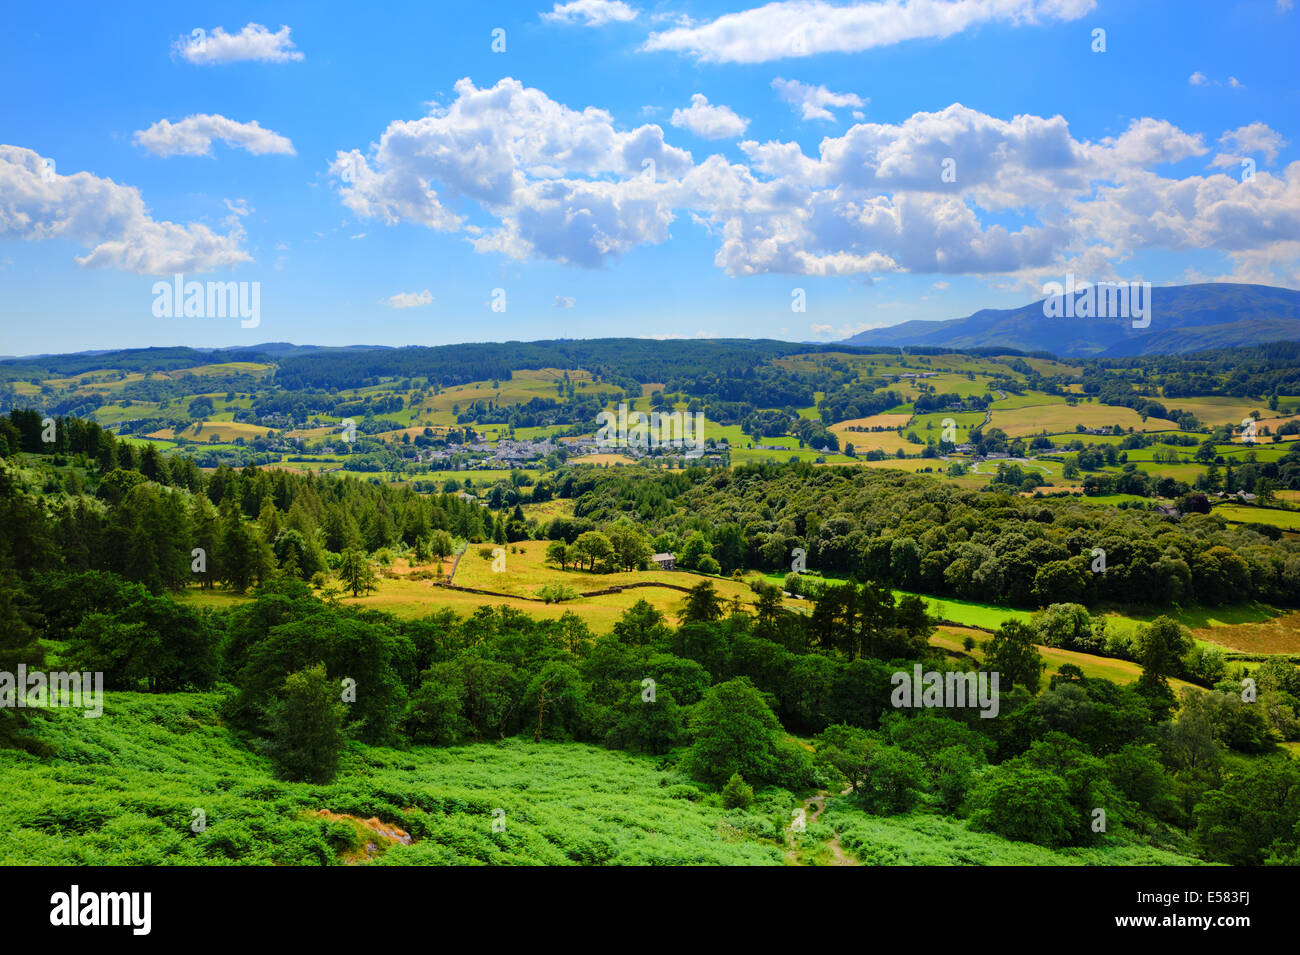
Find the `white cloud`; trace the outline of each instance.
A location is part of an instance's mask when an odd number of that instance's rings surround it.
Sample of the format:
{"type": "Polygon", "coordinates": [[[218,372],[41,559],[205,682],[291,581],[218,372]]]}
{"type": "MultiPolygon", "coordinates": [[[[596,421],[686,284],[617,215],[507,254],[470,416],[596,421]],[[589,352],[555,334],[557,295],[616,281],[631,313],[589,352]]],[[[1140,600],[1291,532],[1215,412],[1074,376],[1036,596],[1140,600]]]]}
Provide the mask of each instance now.
{"type": "MultiPolygon", "coordinates": [[[[1260,170],[1249,184],[1223,174],[1175,178],[1162,170],[1210,152],[1201,136],[1151,116],[1134,120],[1122,134],[1097,140],[1075,139],[1064,116],[1019,115],[1003,119],[957,104],[888,124],[862,123],[822,140],[810,155],[796,142],[741,141],[742,162],[714,154],[697,163],[690,153],[670,145],[656,124],[620,131],[605,110],[569,108],[509,78],[482,91],[462,79],[452,103],[419,120],[392,122],[369,153],[340,153],[332,166],[342,201],[358,215],[459,233],[478,251],[595,267],[645,244],[665,242],[676,216],[684,213],[718,243],[714,263],[731,275],[769,274],[882,276],[895,272],[1005,276],[1025,286],[1070,269],[1098,281],[1113,277],[1124,261],[1143,249],[1216,250],[1252,268],[1282,274],[1292,269],[1276,251],[1300,234],[1300,162],[1274,173],[1260,170]]],[[[1247,145],[1269,156],[1284,145],[1268,127],[1252,125],[1222,134],[1225,148],[1247,145]]]]}
{"type": "Polygon", "coordinates": [[[1189,77],[1188,81],[1190,85],[1197,86],[1225,86],[1235,89],[1243,89],[1246,87],[1234,76],[1229,76],[1226,81],[1212,80],[1207,75],[1200,71],[1195,71],[1189,77]]]}
{"type": "Polygon", "coordinates": [[[552,12],[540,14],[541,18],[548,21],[569,24],[579,24],[590,27],[601,26],[611,22],[626,22],[635,20],[638,14],[634,8],[620,0],[574,0],[566,3],[555,3],[552,12]]]}
{"type": "Polygon", "coordinates": [[[846,339],[869,329],[881,327],[886,327],[884,323],[874,324],[863,322],[846,324],[837,328],[831,324],[818,323],[810,325],[810,330],[816,335],[829,338],[838,341],[846,339]]]}
{"type": "Polygon", "coordinates": [[[272,154],[295,155],[294,147],[288,138],[262,127],[255,121],[243,123],[215,114],[196,114],[174,123],[164,119],[134,134],[134,141],[156,155],[165,157],[177,155],[194,156],[210,156],[213,139],[218,139],[230,146],[240,147],[256,155],[272,154]]]}
{"type": "Polygon", "coordinates": [[[709,139],[736,138],[743,135],[749,123],[748,119],[741,117],[727,106],[710,105],[705,95],[696,93],[691,98],[691,106],[684,109],[674,109],[670,121],[672,125],[687,130],[700,138],[709,139]]]}
{"type": "MultiPolygon", "coordinates": [[[[788,80],[778,77],[772,81],[772,88],[776,90],[781,100],[792,105],[805,121],[815,119],[832,121],[836,118],[827,107],[864,107],[867,101],[855,94],[830,92],[825,86],[814,86],[794,80],[788,80]]],[[[856,110],[854,116],[861,119],[862,114],[856,110]]]]}
{"type": "Polygon", "coordinates": [[[440,231],[470,233],[477,251],[499,251],[515,258],[538,257],[592,267],[643,242],[663,242],[673,218],[667,181],[691,167],[691,153],[666,145],[661,127],[647,124],[628,131],[616,130],[610,113],[599,109],[572,110],[508,77],[490,88],[478,89],[466,78],[456,82],[456,100],[421,119],[392,122],[367,157],[356,150],[338,154],[330,170],[340,181],[341,199],[357,216],[380,218],[390,224],[409,220],[440,231]],[[476,203],[498,220],[495,228],[482,230],[444,205],[444,196],[476,203]]]}
{"type": "Polygon", "coordinates": [[[553,302],[553,307],[569,309],[575,306],[575,298],[568,296],[556,295],[553,302]]]}
{"type": "Polygon", "coordinates": [[[250,261],[250,255],[240,247],[243,237],[237,219],[246,206],[228,205],[235,219],[229,234],[222,235],[197,222],[184,225],[152,219],[137,189],[83,172],[59,176],[42,156],[26,148],[0,144],[0,237],[32,241],[63,238],[90,248],[88,253],[74,261],[84,268],[111,268],[148,275],[161,275],[176,272],[206,272],[250,261]]]}
{"type": "Polygon", "coordinates": [[[273,34],[264,26],[250,22],[238,34],[228,34],[220,25],[209,31],[199,28],[174,43],[173,48],[176,53],[189,62],[202,65],[224,64],[243,61],[280,62],[302,61],[305,55],[296,50],[290,36],[290,27],[283,26],[273,34]]]}
{"type": "Polygon", "coordinates": [[[418,293],[403,292],[397,293],[382,301],[382,303],[396,309],[403,309],[430,305],[433,301],[433,297],[427,288],[418,293]]]}
{"type": "Polygon", "coordinates": [[[1287,141],[1278,133],[1262,122],[1257,122],[1224,133],[1218,141],[1228,152],[1218,154],[1211,163],[1212,167],[1221,168],[1239,165],[1243,158],[1262,155],[1270,165],[1275,161],[1280,150],[1287,145],[1287,141]]]}
{"type": "Polygon", "coordinates": [[[1033,24],[1048,20],[1073,21],[1094,10],[1096,0],[877,0],[835,6],[822,0],[783,0],[748,10],[726,14],[703,24],[678,27],[649,35],[643,49],[683,52],[704,61],[750,63],[832,52],[853,53],[915,39],[947,37],[986,23],[1033,24]]]}

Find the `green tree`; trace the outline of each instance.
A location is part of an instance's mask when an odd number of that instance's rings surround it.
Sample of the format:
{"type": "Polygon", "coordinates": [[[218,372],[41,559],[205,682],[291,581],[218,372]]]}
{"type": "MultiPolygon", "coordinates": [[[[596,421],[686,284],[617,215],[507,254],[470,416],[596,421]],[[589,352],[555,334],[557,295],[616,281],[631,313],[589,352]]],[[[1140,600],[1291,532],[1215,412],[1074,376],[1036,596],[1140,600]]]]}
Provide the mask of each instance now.
{"type": "Polygon", "coordinates": [[[626,571],[639,570],[649,558],[652,552],[649,542],[645,536],[639,529],[627,522],[618,522],[605,530],[611,545],[614,561],[626,571]]]}
{"type": "Polygon", "coordinates": [[[985,669],[1000,673],[1000,692],[1008,692],[1015,686],[1023,687],[1031,694],[1038,691],[1041,675],[1046,665],[1034,646],[1034,633],[1027,625],[1014,620],[1004,622],[985,645],[985,669]]]}
{"type": "Polygon", "coordinates": [[[570,561],[569,546],[562,540],[551,540],[547,546],[545,553],[545,559],[547,562],[559,564],[562,570],[567,570],[567,566],[570,561]]]}
{"type": "Polygon", "coordinates": [[[990,770],[970,792],[969,801],[972,807],[970,823],[972,829],[997,833],[1005,838],[1051,847],[1067,845],[1071,828],[1076,822],[1076,812],[1069,800],[1069,789],[1061,778],[1043,770],[1018,764],[1005,764],[990,770]]]}
{"type": "Polygon", "coordinates": [[[606,535],[598,531],[586,531],[577,538],[572,546],[572,554],[573,558],[580,568],[584,565],[594,573],[597,569],[598,565],[602,567],[608,563],[613,555],[613,549],[609,539],[606,535]]]}
{"type": "Polygon", "coordinates": [[[881,746],[871,751],[866,760],[862,779],[856,790],[857,798],[868,812],[885,815],[909,812],[915,808],[927,786],[927,776],[924,765],[915,755],[893,746],[881,746]]]}
{"type": "Polygon", "coordinates": [[[760,693],[747,678],[741,677],[712,687],[697,706],[690,721],[693,741],[684,758],[684,764],[693,775],[720,786],[736,772],[757,783],[775,781],[780,774],[780,755],[778,743],[783,729],[760,693]]]}
{"type": "Polygon", "coordinates": [[[343,553],[338,575],[346,587],[351,590],[353,598],[363,592],[367,593],[375,588],[376,577],[369,561],[364,554],[354,548],[350,548],[343,553]]]}
{"type": "Polygon", "coordinates": [[[1137,661],[1144,669],[1137,682],[1137,689],[1147,700],[1153,715],[1153,721],[1158,722],[1168,719],[1175,705],[1175,696],[1167,681],[1169,676],[1177,675],[1182,665],[1182,659],[1193,646],[1190,631],[1169,616],[1160,616],[1147,625],[1139,626],[1134,642],[1137,661]]]}
{"type": "Polygon", "coordinates": [[[697,623],[707,623],[718,620],[723,614],[723,605],[711,581],[705,580],[692,587],[679,609],[678,618],[680,624],[697,623]]]}
{"type": "Polygon", "coordinates": [[[754,798],[753,788],[747,784],[739,773],[734,773],[723,788],[722,793],[723,806],[727,809],[745,809],[752,805],[754,798]]]}
{"type": "Polygon", "coordinates": [[[640,680],[624,684],[625,691],[620,694],[613,707],[613,725],[606,735],[606,744],[613,747],[643,751],[655,755],[666,753],[685,739],[685,714],[668,687],[657,687],[653,699],[649,699],[640,680]]]}
{"type": "Polygon", "coordinates": [[[329,782],[335,776],[345,741],[343,729],[345,707],[340,698],[339,684],[329,679],[323,665],[318,665],[289,674],[284,681],[280,698],[272,706],[270,717],[271,736],[268,748],[282,775],[289,779],[320,783],[329,782]]]}

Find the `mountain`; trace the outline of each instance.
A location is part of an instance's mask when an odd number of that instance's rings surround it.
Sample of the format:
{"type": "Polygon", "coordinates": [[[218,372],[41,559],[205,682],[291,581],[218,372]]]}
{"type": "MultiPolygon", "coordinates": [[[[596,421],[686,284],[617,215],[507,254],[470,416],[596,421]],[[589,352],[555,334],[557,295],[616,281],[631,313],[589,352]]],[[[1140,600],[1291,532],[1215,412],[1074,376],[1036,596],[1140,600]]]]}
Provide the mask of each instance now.
{"type": "Polygon", "coordinates": [[[1191,352],[1207,348],[1241,346],[1281,340],[1300,340],[1300,291],[1260,285],[1214,283],[1151,288],[1148,327],[1134,327],[1134,318],[1046,317],[1044,303],[1050,303],[1052,314],[1062,314],[1063,295],[1012,309],[983,309],[967,317],[945,321],[910,321],[886,328],[868,330],[845,340],[842,344],[864,346],[1010,347],[1026,351],[1047,351],[1063,357],[1110,357],[1191,352]]]}

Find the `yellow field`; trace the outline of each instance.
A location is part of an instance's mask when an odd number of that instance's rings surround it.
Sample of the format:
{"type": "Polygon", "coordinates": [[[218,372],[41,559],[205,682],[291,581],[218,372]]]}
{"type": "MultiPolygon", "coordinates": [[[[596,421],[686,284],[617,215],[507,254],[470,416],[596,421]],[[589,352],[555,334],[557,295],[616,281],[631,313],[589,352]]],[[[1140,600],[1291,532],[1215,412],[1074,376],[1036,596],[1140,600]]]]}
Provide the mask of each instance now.
{"type": "Polygon", "coordinates": [[[629,465],[637,463],[634,459],[626,455],[615,453],[596,453],[570,458],[568,463],[575,464],[608,465],[629,465]]]}
{"type": "MultiPolygon", "coordinates": [[[[427,398],[414,412],[414,418],[421,419],[434,412],[447,416],[437,419],[439,424],[455,424],[454,420],[447,420],[454,406],[459,406],[462,411],[476,402],[490,400],[498,404],[524,403],[535,397],[557,398],[556,384],[563,379],[565,369],[546,368],[515,371],[512,379],[500,379],[495,389],[490,381],[479,381],[451,387],[434,396],[427,398]]],[[[577,369],[568,369],[568,376],[575,386],[575,393],[614,393],[618,391],[615,385],[595,381],[590,372],[577,369]]]]}
{"type": "Polygon", "coordinates": [[[241,374],[263,375],[271,371],[273,366],[268,364],[252,362],[229,362],[202,365],[173,371],[161,376],[176,379],[191,375],[203,377],[208,376],[221,376],[241,374]]]}
{"type": "Polygon", "coordinates": [[[859,418],[839,422],[833,427],[838,428],[863,428],[868,429],[879,427],[892,429],[902,426],[906,426],[913,416],[907,413],[885,414],[881,413],[867,417],[859,418]]]}
{"type": "MultiPolygon", "coordinates": [[[[509,595],[532,596],[539,587],[549,583],[562,583],[581,593],[634,583],[659,583],[688,588],[705,579],[710,580],[721,595],[728,599],[739,596],[746,604],[755,598],[747,584],[729,579],[710,578],[684,571],[669,571],[653,570],[602,574],[572,569],[564,570],[545,562],[544,557],[549,542],[538,540],[506,545],[506,569],[500,573],[492,570],[493,561],[479,556],[480,548],[491,548],[496,545],[470,545],[459,563],[454,583],[461,586],[485,589],[509,595]],[[511,548],[517,549],[518,553],[510,553],[511,548]]],[[[669,594],[671,601],[680,601],[684,595],[669,589],[644,588],[643,596],[650,600],[652,594],[669,594]]]]}
{"type": "Polygon", "coordinates": [[[1228,397],[1209,396],[1190,398],[1151,398],[1169,409],[1176,409],[1192,413],[1204,424],[1211,426],[1226,424],[1239,426],[1242,420],[1256,410],[1266,415],[1273,414],[1264,402],[1228,397]]]}
{"type": "MultiPolygon", "coordinates": [[[[837,436],[842,450],[846,444],[852,444],[856,453],[860,455],[869,450],[881,450],[891,454],[902,448],[906,454],[918,454],[924,446],[912,443],[905,437],[893,431],[883,431],[877,432],[848,430],[845,422],[829,426],[829,430],[837,436]]],[[[890,416],[894,417],[911,417],[909,416],[890,416]]]]}
{"type": "MultiPolygon", "coordinates": [[[[738,597],[747,610],[756,598],[747,584],[728,579],[708,578],[693,573],[654,571],[608,574],[558,570],[541,562],[547,541],[533,541],[507,546],[507,571],[493,574],[490,561],[477,556],[479,545],[471,545],[457,568],[455,583],[508,595],[503,597],[466,593],[435,585],[429,580],[409,580],[405,560],[394,564],[399,577],[380,577],[375,591],[363,597],[341,597],[343,604],[384,611],[405,619],[419,618],[445,607],[465,617],[481,606],[509,606],[543,619],[556,619],[568,610],[579,615],[595,633],[608,632],[623,613],[640,600],[647,601],[674,621],[685,594],[666,587],[637,588],[617,593],[553,603],[524,599],[545,583],[559,581],[582,593],[634,582],[662,582],[690,588],[703,579],[711,580],[720,595],[728,601],[738,597]],[[522,547],[523,553],[509,553],[509,546],[522,547]]],[[[176,599],[221,610],[252,599],[223,589],[202,591],[195,587],[184,590],[176,599]]],[[[791,599],[786,606],[806,608],[808,603],[791,599]]],[[[443,567],[450,570],[450,560],[443,567]]]]}
{"type": "Polygon", "coordinates": [[[1133,409],[1087,403],[1081,403],[1072,407],[1063,403],[1058,404],[1034,405],[1006,410],[994,409],[990,427],[1002,429],[1009,437],[1026,437],[1045,432],[1051,434],[1071,433],[1079,423],[1088,428],[1108,427],[1117,424],[1126,430],[1130,427],[1138,431],[1164,431],[1177,429],[1175,422],[1152,417],[1143,422],[1139,414],[1133,409]]]}
{"type": "MultiPolygon", "coordinates": [[[[150,437],[180,437],[202,442],[206,442],[214,439],[223,442],[229,442],[241,437],[247,440],[274,433],[273,429],[253,424],[231,422],[203,421],[194,423],[178,433],[165,435],[161,432],[156,432],[150,437]]],[[[162,431],[171,432],[170,428],[162,431]]]]}
{"type": "Polygon", "coordinates": [[[527,518],[535,518],[540,521],[548,521],[556,517],[572,517],[574,512],[574,503],[573,499],[553,498],[550,500],[537,503],[526,502],[521,506],[527,518]]]}
{"type": "MultiPolygon", "coordinates": [[[[1045,687],[1052,676],[1066,663],[1074,664],[1088,677],[1105,679],[1120,684],[1135,683],[1142,671],[1139,665],[1132,662],[1039,645],[1035,645],[1038,652],[1047,664],[1040,687],[1045,687]]],[[[977,645],[970,655],[980,661],[984,658],[980,647],[991,635],[982,631],[961,627],[943,626],[938,628],[930,640],[931,644],[951,652],[963,653],[962,640],[967,636],[973,637],[977,645]]],[[[1170,679],[1169,683],[1175,691],[1192,684],[1176,679],[1170,679]]]]}

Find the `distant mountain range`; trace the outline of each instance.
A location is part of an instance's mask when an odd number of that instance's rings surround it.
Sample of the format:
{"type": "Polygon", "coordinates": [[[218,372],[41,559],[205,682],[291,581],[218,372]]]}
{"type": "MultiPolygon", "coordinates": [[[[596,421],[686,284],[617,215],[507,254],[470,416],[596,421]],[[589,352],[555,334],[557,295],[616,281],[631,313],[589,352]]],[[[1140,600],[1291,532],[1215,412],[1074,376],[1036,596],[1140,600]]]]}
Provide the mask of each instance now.
{"type": "MultiPolygon", "coordinates": [[[[930,346],[954,348],[1009,347],[1025,351],[1047,351],[1062,357],[1112,357],[1190,352],[1208,348],[1231,347],[1287,340],[1300,340],[1300,291],[1260,285],[1214,283],[1150,288],[1150,325],[1135,328],[1132,318],[1046,317],[1044,305],[1048,298],[1015,309],[983,309],[965,318],[943,321],[910,321],[886,328],[869,330],[844,340],[843,344],[862,346],[930,346]]],[[[1062,315],[1065,295],[1050,300],[1050,311],[1062,315]]]]}

